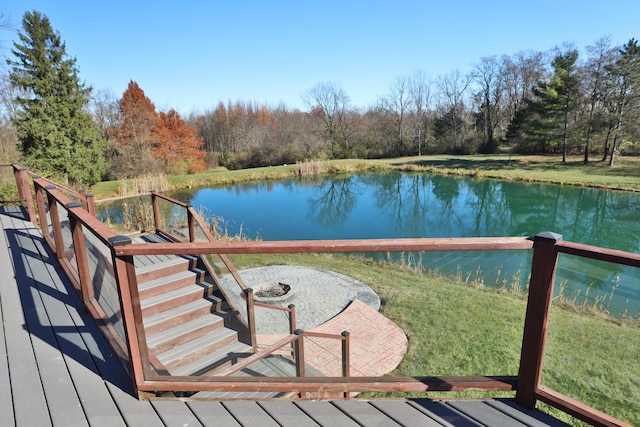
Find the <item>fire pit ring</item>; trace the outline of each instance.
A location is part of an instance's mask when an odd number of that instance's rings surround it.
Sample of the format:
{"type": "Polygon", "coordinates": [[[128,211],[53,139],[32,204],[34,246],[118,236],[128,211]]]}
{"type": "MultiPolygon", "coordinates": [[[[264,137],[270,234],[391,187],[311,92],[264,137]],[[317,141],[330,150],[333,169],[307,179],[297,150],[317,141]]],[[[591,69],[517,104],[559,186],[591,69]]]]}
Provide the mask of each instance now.
{"type": "Polygon", "coordinates": [[[268,304],[285,304],[293,301],[295,294],[294,289],[288,284],[277,281],[271,281],[267,282],[262,282],[252,286],[254,299],[256,301],[268,304]]]}

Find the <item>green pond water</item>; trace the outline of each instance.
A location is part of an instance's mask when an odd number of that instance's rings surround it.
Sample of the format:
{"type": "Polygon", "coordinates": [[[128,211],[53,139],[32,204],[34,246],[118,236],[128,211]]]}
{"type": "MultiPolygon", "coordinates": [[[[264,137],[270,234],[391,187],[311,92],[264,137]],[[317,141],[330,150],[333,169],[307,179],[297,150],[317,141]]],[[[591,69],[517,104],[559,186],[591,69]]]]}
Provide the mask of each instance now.
{"type": "MultiPolygon", "coordinates": [[[[172,196],[189,203],[209,216],[222,217],[229,234],[241,233],[250,238],[258,237],[263,240],[340,239],[427,237],[531,236],[543,231],[552,231],[562,235],[565,240],[640,253],[640,194],[563,186],[515,183],[505,181],[393,172],[297,180],[258,182],[225,187],[175,191],[172,196]]],[[[578,303],[597,304],[614,315],[638,317],[640,306],[640,270],[561,254],[555,291],[578,303]]],[[[531,251],[481,251],[447,252],[416,253],[411,259],[421,262],[425,268],[445,274],[480,280],[487,286],[525,286],[530,272],[531,251]]],[[[118,218],[117,206],[111,206],[109,216],[118,218]]],[[[388,254],[368,254],[387,259],[388,254]]]]}

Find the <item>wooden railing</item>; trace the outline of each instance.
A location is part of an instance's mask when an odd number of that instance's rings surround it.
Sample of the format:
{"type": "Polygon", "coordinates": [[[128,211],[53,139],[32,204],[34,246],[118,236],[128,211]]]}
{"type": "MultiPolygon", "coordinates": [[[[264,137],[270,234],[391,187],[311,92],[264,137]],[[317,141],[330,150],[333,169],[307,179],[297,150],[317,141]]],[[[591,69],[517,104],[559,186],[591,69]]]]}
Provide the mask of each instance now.
{"type": "MultiPolygon", "coordinates": [[[[196,241],[173,243],[140,244],[111,230],[89,213],[89,205],[70,201],[60,189],[36,175],[31,175],[36,202],[31,198],[32,190],[24,169],[14,164],[14,170],[21,200],[31,219],[40,222],[45,240],[53,251],[94,317],[105,326],[106,333],[126,364],[135,387],[141,397],[159,391],[291,391],[300,394],[315,393],[391,392],[463,391],[467,390],[516,391],[515,400],[525,407],[532,408],[542,401],[594,426],[623,426],[628,424],[541,385],[541,378],[558,255],[562,253],[636,267],[640,267],[640,255],[626,252],[563,241],[559,234],[544,232],[531,237],[440,238],[257,242],[241,241],[236,242],[196,241]],[[138,255],[215,254],[225,256],[230,254],[321,253],[482,250],[534,250],[518,376],[374,377],[284,377],[279,378],[227,377],[172,377],[160,375],[152,369],[144,335],[133,257],[138,255]],[[98,265],[105,264],[101,269],[90,270],[87,256],[98,257],[98,265]],[[103,295],[116,290],[117,303],[103,295]],[[105,288],[104,282],[114,279],[115,289],[105,288]],[[103,304],[120,304],[116,307],[105,308],[103,304]],[[60,219],[60,210],[64,214],[65,220],[60,219]]],[[[193,215],[188,224],[199,224],[198,215],[193,215]]],[[[289,337],[284,345],[300,340],[289,337]]],[[[200,222],[199,227],[207,230],[200,222]]]]}

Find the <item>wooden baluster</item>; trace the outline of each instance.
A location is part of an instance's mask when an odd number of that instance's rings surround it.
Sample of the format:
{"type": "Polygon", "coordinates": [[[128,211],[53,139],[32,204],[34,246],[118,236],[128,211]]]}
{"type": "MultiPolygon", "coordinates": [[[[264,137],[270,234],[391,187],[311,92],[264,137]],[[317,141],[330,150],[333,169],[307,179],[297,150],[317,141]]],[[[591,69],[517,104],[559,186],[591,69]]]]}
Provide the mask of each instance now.
{"type": "MultiPolygon", "coordinates": [[[[296,367],[296,377],[301,378],[305,377],[305,368],[304,345],[304,331],[300,329],[294,330],[294,334],[298,336],[294,343],[295,355],[294,355],[296,367]]],[[[306,398],[306,392],[299,392],[299,398],[306,398]]]]}
{"type": "Polygon", "coordinates": [[[248,326],[250,333],[250,338],[254,354],[257,350],[256,328],[255,319],[255,309],[253,292],[253,288],[245,288],[244,291],[246,297],[247,313],[247,320],[248,326]]]}
{"type": "Polygon", "coordinates": [[[131,238],[125,236],[114,236],[108,239],[110,246],[116,281],[118,287],[127,346],[130,374],[140,398],[146,397],[145,393],[138,390],[137,386],[145,381],[145,373],[152,373],[144,329],[133,256],[117,256],[114,249],[118,246],[132,244],[131,238]]]}
{"type": "Polygon", "coordinates": [[[51,221],[51,225],[53,229],[53,240],[48,242],[53,242],[54,247],[52,248],[55,252],[58,260],[62,260],[65,256],[65,250],[63,238],[62,233],[62,228],[59,215],[57,202],[52,196],[48,195],[49,210],[51,221]]]}
{"type": "Polygon", "coordinates": [[[79,286],[83,301],[91,300],[94,296],[92,282],[88,259],[87,248],[84,234],[81,223],[77,220],[76,216],[72,211],[72,209],[80,207],[84,208],[80,202],[71,202],[65,206],[68,210],[68,214],[73,241],[73,245],[76,261],[79,286]]]}
{"type": "Polygon", "coordinates": [[[94,195],[92,194],[86,194],[87,208],[87,210],[91,215],[95,217],[96,216],[95,205],[94,195]]]}
{"type": "Polygon", "coordinates": [[[188,224],[189,240],[191,242],[195,242],[196,237],[195,234],[195,223],[194,216],[192,210],[192,206],[188,204],[187,209],[188,224]]]}
{"type": "Polygon", "coordinates": [[[562,235],[550,232],[544,232],[535,236],[532,266],[521,353],[520,365],[517,384],[516,401],[524,406],[532,409],[536,407],[537,401],[536,391],[540,385],[550,312],[558,257],[558,253],[555,246],[558,241],[562,240],[562,235]]]}
{"type": "MultiPolygon", "coordinates": [[[[341,334],[343,338],[342,343],[342,373],[343,377],[350,377],[350,333],[347,331],[343,331],[341,334]]],[[[344,391],[344,398],[350,398],[350,392],[344,391]]]]}
{"type": "Polygon", "coordinates": [[[155,190],[151,190],[152,205],[154,220],[154,225],[156,232],[156,233],[161,230],[161,224],[158,204],[156,192],[155,190]]]}

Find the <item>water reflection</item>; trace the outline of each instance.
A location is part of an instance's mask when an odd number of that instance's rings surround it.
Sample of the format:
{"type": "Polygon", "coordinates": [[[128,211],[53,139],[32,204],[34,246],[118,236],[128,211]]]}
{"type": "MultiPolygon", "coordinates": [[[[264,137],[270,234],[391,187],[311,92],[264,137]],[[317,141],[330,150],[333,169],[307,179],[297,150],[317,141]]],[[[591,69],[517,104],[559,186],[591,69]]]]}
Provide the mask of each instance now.
{"type": "MultiPolygon", "coordinates": [[[[633,252],[640,252],[640,195],[628,193],[583,188],[516,183],[511,182],[392,172],[335,177],[242,184],[223,188],[204,189],[191,192],[181,191],[175,197],[227,220],[231,234],[241,227],[246,236],[258,235],[264,240],[435,237],[528,236],[544,231],[553,231],[561,234],[567,240],[633,252]]],[[[630,315],[636,316],[640,307],[639,273],[636,269],[561,255],[557,282],[569,295],[588,296],[589,304],[598,298],[611,300],[609,308],[619,314],[627,310],[630,315]]],[[[472,278],[480,271],[485,284],[497,287],[515,281],[526,285],[530,268],[531,251],[507,251],[503,252],[435,252],[415,256],[427,269],[472,278]]]]}
{"type": "Polygon", "coordinates": [[[352,177],[347,177],[330,180],[323,180],[314,193],[314,196],[310,196],[308,202],[308,217],[315,223],[323,227],[332,227],[340,225],[349,217],[357,201],[357,196],[351,183],[352,177]]]}

